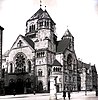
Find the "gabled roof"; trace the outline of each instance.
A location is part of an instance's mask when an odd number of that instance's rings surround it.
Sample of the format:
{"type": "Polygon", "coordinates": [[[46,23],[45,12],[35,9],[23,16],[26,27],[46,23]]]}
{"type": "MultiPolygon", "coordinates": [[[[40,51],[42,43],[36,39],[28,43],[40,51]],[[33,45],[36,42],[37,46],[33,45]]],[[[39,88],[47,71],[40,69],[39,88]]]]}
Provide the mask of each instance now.
{"type": "Polygon", "coordinates": [[[59,61],[55,59],[53,65],[51,66],[62,66],[60,62],[59,61]]]}
{"type": "Polygon", "coordinates": [[[10,54],[10,50],[11,51],[13,47],[16,43],[19,37],[23,38],[25,42],[29,43],[28,44],[31,48],[32,49],[34,50],[34,42],[30,39],[27,37],[20,35],[19,35],[16,40],[13,44],[9,51],[10,54]]]}
{"type": "Polygon", "coordinates": [[[38,19],[39,17],[43,12],[44,11],[40,8],[28,21],[34,19],[38,19]]]}
{"type": "Polygon", "coordinates": [[[69,45],[70,41],[70,39],[66,38],[66,39],[58,41],[57,42],[57,53],[63,53],[65,49],[67,49],[69,45]]]}
{"type": "Polygon", "coordinates": [[[39,17],[39,19],[46,18],[52,19],[51,18],[47,11],[46,10],[44,11],[43,12],[39,17]]]}
{"type": "Polygon", "coordinates": [[[22,37],[22,39],[23,37],[25,41],[34,49],[34,42],[30,39],[27,37],[21,35],[22,37]]]}

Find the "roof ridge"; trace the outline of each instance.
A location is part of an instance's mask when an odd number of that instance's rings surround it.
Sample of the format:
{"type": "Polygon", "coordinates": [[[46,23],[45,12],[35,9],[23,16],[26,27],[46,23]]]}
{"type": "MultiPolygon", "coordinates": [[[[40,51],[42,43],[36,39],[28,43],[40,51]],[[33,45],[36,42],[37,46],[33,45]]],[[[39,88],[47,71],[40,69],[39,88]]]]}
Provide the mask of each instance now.
{"type": "Polygon", "coordinates": [[[32,48],[34,49],[34,42],[29,38],[22,35],[21,35],[32,48]]]}

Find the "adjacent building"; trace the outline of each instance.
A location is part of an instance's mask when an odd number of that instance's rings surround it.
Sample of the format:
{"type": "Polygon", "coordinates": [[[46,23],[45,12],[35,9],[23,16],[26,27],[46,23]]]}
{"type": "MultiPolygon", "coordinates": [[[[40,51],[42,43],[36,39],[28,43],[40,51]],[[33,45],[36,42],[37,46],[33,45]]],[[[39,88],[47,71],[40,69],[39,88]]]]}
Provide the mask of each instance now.
{"type": "Polygon", "coordinates": [[[78,85],[81,91],[82,90],[95,90],[97,85],[97,73],[95,65],[91,65],[90,63],[88,64],[83,62],[79,60],[78,61],[78,71],[77,69],[78,73],[78,85]]]}
{"type": "Polygon", "coordinates": [[[3,92],[3,86],[4,84],[2,80],[2,46],[3,38],[2,40],[3,36],[3,32],[4,28],[0,26],[0,94],[4,93],[3,92]]]}
{"type": "Polygon", "coordinates": [[[2,77],[2,44],[3,32],[4,28],[0,26],[0,80],[2,77]]]}

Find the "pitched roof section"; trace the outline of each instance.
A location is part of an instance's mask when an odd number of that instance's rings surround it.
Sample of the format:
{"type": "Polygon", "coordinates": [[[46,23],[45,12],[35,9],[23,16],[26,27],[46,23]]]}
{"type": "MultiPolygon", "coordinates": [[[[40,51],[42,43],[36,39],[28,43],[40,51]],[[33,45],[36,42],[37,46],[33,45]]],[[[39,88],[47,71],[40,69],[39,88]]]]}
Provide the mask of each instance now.
{"type": "Polygon", "coordinates": [[[39,17],[43,12],[44,11],[40,8],[28,21],[34,19],[38,19],[39,17]]]}
{"type": "Polygon", "coordinates": [[[68,37],[72,37],[72,35],[70,31],[68,30],[70,29],[67,29],[64,34],[62,38],[62,39],[68,37]]]}
{"type": "Polygon", "coordinates": [[[8,50],[1,56],[6,57],[9,55],[9,50],[8,50]]]}
{"type": "Polygon", "coordinates": [[[22,39],[23,37],[25,41],[34,49],[34,42],[30,39],[27,37],[21,35],[22,37],[22,39]]]}
{"type": "Polygon", "coordinates": [[[60,62],[59,61],[55,59],[53,65],[51,66],[62,66],[60,62]]]}
{"type": "Polygon", "coordinates": [[[70,39],[66,38],[66,39],[58,41],[57,46],[57,53],[63,53],[66,48],[68,48],[70,41],[70,39]]]}
{"type": "Polygon", "coordinates": [[[43,12],[39,17],[39,19],[48,19],[52,20],[53,23],[55,24],[53,20],[52,19],[46,9],[44,12],[43,10],[43,12]]]}

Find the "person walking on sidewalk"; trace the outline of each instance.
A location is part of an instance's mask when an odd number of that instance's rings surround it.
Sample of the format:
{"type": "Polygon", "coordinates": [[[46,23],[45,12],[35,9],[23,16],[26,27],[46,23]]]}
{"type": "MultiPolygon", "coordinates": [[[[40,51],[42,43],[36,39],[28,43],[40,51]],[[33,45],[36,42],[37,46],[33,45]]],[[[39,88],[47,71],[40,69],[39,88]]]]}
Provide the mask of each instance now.
{"type": "Polygon", "coordinates": [[[15,89],[13,89],[13,90],[13,94],[15,97],[16,93],[15,89]]]}
{"type": "Polygon", "coordinates": [[[66,91],[64,89],[63,94],[63,96],[64,100],[65,100],[66,95],[66,91]]]}
{"type": "Polygon", "coordinates": [[[70,100],[70,91],[68,91],[68,96],[69,100],[70,100]]]}

